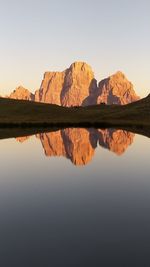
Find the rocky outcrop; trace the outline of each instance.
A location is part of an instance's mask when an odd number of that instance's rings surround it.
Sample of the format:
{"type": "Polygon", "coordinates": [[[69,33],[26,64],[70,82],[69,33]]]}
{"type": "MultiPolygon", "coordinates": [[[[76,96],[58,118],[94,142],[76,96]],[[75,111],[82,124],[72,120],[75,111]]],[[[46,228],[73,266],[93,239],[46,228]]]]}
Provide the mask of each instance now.
{"type": "Polygon", "coordinates": [[[96,103],[95,100],[95,94],[97,90],[97,83],[94,77],[94,74],[90,66],[85,63],[81,62],[74,62],[66,72],[65,80],[64,81],[64,85],[62,89],[61,96],[61,104],[64,106],[78,106],[91,105],[96,103]]]}
{"type": "Polygon", "coordinates": [[[97,100],[97,104],[103,103],[108,104],[117,104],[122,105],[126,104],[139,100],[139,98],[134,91],[132,83],[128,81],[124,74],[122,72],[118,72],[113,75],[101,81],[98,86],[97,100]]]}
{"type": "Polygon", "coordinates": [[[92,70],[90,66],[83,62],[74,62],[70,67],[70,68],[62,72],[47,72],[44,74],[44,78],[41,85],[40,89],[36,91],[35,96],[35,101],[38,101],[48,103],[56,104],[64,106],[71,106],[90,105],[96,103],[95,94],[96,94],[97,86],[96,80],[94,79],[94,75],[92,70]]]}
{"type": "Polygon", "coordinates": [[[48,103],[54,104],[61,105],[61,94],[64,83],[65,75],[65,71],[63,72],[46,72],[44,75],[44,76],[40,89],[35,92],[35,101],[39,102],[48,103]]]}
{"type": "Polygon", "coordinates": [[[23,100],[27,100],[34,101],[34,94],[32,94],[29,90],[24,88],[25,87],[20,86],[18,87],[10,94],[9,98],[14,99],[23,100]]]}
{"type": "Polygon", "coordinates": [[[108,104],[117,104],[122,105],[130,103],[135,101],[139,99],[134,90],[132,83],[128,81],[124,74],[122,72],[118,72],[111,76],[101,81],[97,87],[97,82],[94,77],[93,71],[89,65],[83,62],[75,62],[68,69],[63,72],[46,72],[43,79],[40,90],[37,90],[35,94],[35,101],[56,104],[64,106],[83,106],[103,103],[108,104]]]}

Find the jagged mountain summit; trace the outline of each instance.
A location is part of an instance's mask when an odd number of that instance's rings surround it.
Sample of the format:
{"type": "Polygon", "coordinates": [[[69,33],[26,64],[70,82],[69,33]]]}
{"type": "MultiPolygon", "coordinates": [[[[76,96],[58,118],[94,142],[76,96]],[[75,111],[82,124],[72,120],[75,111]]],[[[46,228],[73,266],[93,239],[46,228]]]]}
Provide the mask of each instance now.
{"type": "Polygon", "coordinates": [[[94,104],[94,96],[96,92],[97,88],[97,84],[95,79],[94,74],[90,66],[83,62],[75,62],[66,70],[62,72],[45,72],[43,80],[40,89],[36,91],[35,96],[35,101],[40,101],[40,102],[56,104],[64,106],[80,106],[94,104]]]}
{"type": "Polygon", "coordinates": [[[118,71],[113,75],[99,82],[98,89],[97,105],[98,104],[102,102],[103,102],[107,104],[118,104],[122,105],[130,103],[136,101],[140,99],[136,94],[133,87],[132,83],[128,81],[124,74],[122,72],[118,71]]]}
{"type": "Polygon", "coordinates": [[[33,101],[46,103],[55,104],[68,107],[73,106],[85,106],[98,104],[102,103],[109,104],[117,104],[121,105],[130,103],[138,100],[139,98],[136,94],[133,87],[132,83],[128,81],[124,74],[122,72],[118,72],[111,76],[101,81],[97,84],[92,68],[85,62],[75,62],[67,69],[61,72],[47,72],[45,73],[39,90],[36,90],[34,95],[27,90],[22,87],[18,87],[10,96],[10,98],[31,100],[33,101]]]}

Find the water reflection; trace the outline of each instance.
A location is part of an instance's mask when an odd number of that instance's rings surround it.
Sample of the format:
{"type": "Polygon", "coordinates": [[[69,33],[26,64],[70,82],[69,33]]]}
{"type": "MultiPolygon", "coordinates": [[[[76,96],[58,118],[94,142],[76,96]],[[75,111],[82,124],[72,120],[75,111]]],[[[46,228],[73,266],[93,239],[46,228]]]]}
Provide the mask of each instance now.
{"type": "Polygon", "coordinates": [[[1,266],[29,267],[34,266],[70,267],[97,266],[133,267],[150,266],[149,255],[150,227],[150,181],[149,177],[150,169],[149,159],[150,155],[150,143],[148,138],[130,133],[124,130],[106,129],[66,129],[45,133],[37,133],[39,129],[15,129],[4,129],[0,136],[4,138],[9,135],[12,137],[27,136],[14,139],[1,140],[0,158],[1,162],[0,197],[0,225],[1,243],[0,258],[1,266]],[[87,164],[86,167],[76,168],[73,164],[80,165],[87,164]],[[134,145],[129,149],[134,140],[134,145]]]}
{"type": "MultiPolygon", "coordinates": [[[[40,140],[44,150],[44,152],[47,157],[58,156],[58,157],[62,156],[70,159],[73,164],[79,166],[85,165],[89,163],[92,159],[94,155],[95,149],[100,146],[109,150],[113,152],[117,155],[122,155],[133,142],[135,134],[123,130],[109,129],[98,129],[70,128],[59,130],[54,132],[42,133],[35,135],[40,140]]],[[[28,140],[29,136],[24,137],[19,137],[15,139],[21,143],[28,140]]]]}

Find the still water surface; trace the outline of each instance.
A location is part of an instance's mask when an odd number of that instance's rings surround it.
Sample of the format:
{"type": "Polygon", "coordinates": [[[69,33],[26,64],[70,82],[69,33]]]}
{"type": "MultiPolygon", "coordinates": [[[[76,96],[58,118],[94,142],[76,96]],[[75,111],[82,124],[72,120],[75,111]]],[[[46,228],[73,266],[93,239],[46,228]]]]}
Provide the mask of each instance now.
{"type": "Polygon", "coordinates": [[[54,267],[65,266],[69,267],[76,266],[103,266],[143,266],[150,267],[150,148],[149,138],[121,130],[109,129],[102,130],[90,129],[66,129],[61,131],[39,134],[34,136],[0,140],[0,149],[1,174],[0,183],[0,266],[4,267],[11,266],[27,267],[34,266],[54,267]]]}

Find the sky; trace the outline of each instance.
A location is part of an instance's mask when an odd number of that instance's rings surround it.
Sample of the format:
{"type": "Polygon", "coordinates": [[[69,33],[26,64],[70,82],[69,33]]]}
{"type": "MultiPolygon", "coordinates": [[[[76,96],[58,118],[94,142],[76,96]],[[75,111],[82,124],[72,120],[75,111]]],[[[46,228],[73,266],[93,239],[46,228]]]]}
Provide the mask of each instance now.
{"type": "Polygon", "coordinates": [[[143,97],[150,93],[150,0],[63,0],[4,0],[0,0],[0,95],[7,95],[18,86],[21,85],[33,92],[39,88],[45,71],[62,71],[67,68],[75,61],[83,61],[88,63],[92,68],[98,81],[109,76],[119,70],[125,73],[126,76],[133,84],[137,94],[143,97]]]}

